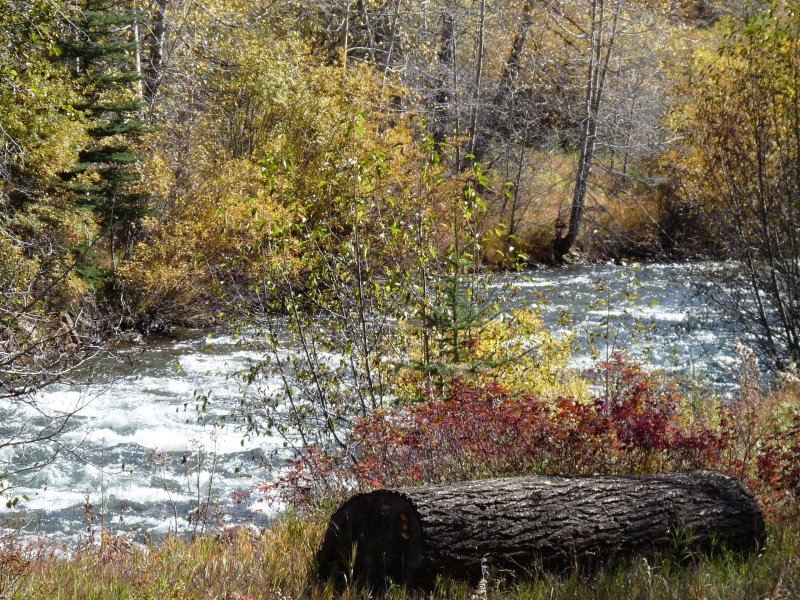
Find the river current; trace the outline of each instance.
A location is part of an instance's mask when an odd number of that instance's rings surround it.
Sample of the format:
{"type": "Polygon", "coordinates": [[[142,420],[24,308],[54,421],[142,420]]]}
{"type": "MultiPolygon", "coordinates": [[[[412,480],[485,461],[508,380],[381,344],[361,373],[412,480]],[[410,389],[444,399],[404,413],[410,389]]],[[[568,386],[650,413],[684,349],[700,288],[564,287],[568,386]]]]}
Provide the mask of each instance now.
{"type": "MultiPolygon", "coordinates": [[[[64,410],[82,406],[65,437],[57,459],[33,476],[13,482],[20,501],[14,508],[0,508],[4,529],[72,545],[101,527],[116,533],[129,533],[138,539],[176,531],[183,534],[202,531],[203,521],[196,518],[196,507],[207,505],[210,523],[267,525],[278,508],[251,491],[259,482],[268,481],[282,466],[281,439],[272,437],[246,438],[233,427],[216,428],[209,424],[241,398],[241,382],[232,376],[260,357],[243,347],[237,337],[226,331],[194,331],[179,338],[151,341],[146,347],[126,349],[127,365],[96,367],[115,371],[105,384],[55,385],[38,394],[39,403],[64,410]],[[203,394],[213,399],[205,413],[197,411],[203,394]]],[[[651,264],[636,270],[618,266],[577,266],[490,277],[487,294],[514,291],[502,300],[502,307],[538,306],[545,322],[557,333],[575,329],[584,349],[591,338],[602,349],[624,348],[687,380],[698,380],[724,394],[731,390],[736,324],[727,322],[702,292],[712,285],[707,276],[715,264],[651,264]]],[[[577,355],[574,366],[580,369],[592,365],[587,350],[577,355]]],[[[20,408],[13,418],[19,422],[34,416],[20,408]]],[[[0,434],[15,423],[0,424],[0,434]]]]}

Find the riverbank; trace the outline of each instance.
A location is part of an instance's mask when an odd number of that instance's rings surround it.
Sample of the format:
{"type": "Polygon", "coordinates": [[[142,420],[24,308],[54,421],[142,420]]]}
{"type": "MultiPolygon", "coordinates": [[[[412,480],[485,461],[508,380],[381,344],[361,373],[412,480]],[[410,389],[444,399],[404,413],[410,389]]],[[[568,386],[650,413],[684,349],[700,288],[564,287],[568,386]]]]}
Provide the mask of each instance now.
{"type": "MultiPolygon", "coordinates": [[[[135,546],[119,538],[105,537],[99,545],[82,549],[66,560],[53,554],[48,548],[36,548],[20,551],[7,546],[0,551],[0,595],[8,600],[125,599],[208,598],[241,600],[307,598],[372,598],[366,591],[350,587],[341,595],[314,580],[313,559],[324,531],[324,515],[300,517],[288,514],[260,536],[243,529],[226,539],[206,538],[185,542],[172,538],[158,544],[135,546]]],[[[597,600],[698,598],[702,599],[800,598],[800,524],[788,518],[773,517],[769,523],[766,549],[757,556],[742,557],[722,552],[712,556],[642,557],[589,574],[573,570],[562,574],[543,571],[534,565],[524,569],[519,580],[511,580],[508,573],[490,573],[483,592],[462,582],[443,581],[436,587],[435,598],[512,600],[593,598],[597,600]]],[[[392,588],[385,596],[396,600],[431,597],[425,594],[392,588]]]]}
{"type": "MultiPolygon", "coordinates": [[[[261,407],[259,389],[281,391],[279,377],[264,377],[257,386],[247,386],[244,376],[265,359],[263,339],[253,330],[222,329],[183,331],[167,337],[151,335],[144,344],[118,347],[120,362],[104,361],[85,375],[92,383],[76,375],[74,383],[58,383],[39,393],[39,402],[59,409],[85,403],[62,442],[72,451],[62,452],[33,478],[19,482],[20,504],[12,511],[0,507],[0,517],[22,527],[23,535],[48,537],[54,542],[75,546],[87,531],[86,504],[92,504],[96,529],[102,523],[111,533],[131,533],[138,542],[147,534],[157,537],[176,531],[190,534],[196,525],[188,520],[201,504],[211,506],[210,513],[221,512],[227,525],[253,521],[263,527],[275,511],[255,496],[242,495],[259,482],[275,480],[291,457],[277,431],[247,437],[232,419],[220,420],[242,405],[261,407]],[[99,374],[114,376],[108,385],[96,382],[99,374]]],[[[571,357],[571,369],[577,374],[595,365],[588,345],[602,343],[602,350],[625,349],[692,388],[703,402],[715,402],[716,396],[732,393],[735,359],[733,335],[711,305],[695,294],[694,280],[704,281],[704,263],[646,265],[638,270],[615,265],[562,267],[558,269],[489,275],[483,293],[507,311],[536,308],[545,331],[561,337],[574,330],[577,349],[571,357]]],[[[300,350],[285,331],[284,357],[300,350]]],[[[19,423],[33,414],[19,409],[5,425],[19,423]]],[[[482,335],[488,341],[498,332],[482,335]]]]}
{"type": "MultiPolygon", "coordinates": [[[[26,545],[18,536],[7,536],[0,552],[0,596],[17,599],[54,598],[337,598],[330,587],[315,585],[312,563],[329,515],[346,491],[335,483],[354,482],[355,475],[368,478],[354,483],[364,486],[389,486],[513,474],[584,473],[632,474],[683,469],[713,469],[744,479],[766,514],[769,534],[766,550],[758,556],[742,557],[722,553],[709,557],[684,554],[677,558],[640,558],[593,573],[548,574],[534,566],[521,568],[518,580],[507,581],[509,573],[490,574],[485,598],[713,598],[792,597],[799,592],[800,508],[800,382],[787,381],[781,391],[768,394],[759,389],[753,361],[741,361],[740,386],[734,405],[703,402],[709,398],[680,394],[672,383],[629,362],[607,365],[606,381],[613,382],[613,397],[537,398],[524,390],[510,391],[514,377],[502,381],[462,383],[447,396],[378,415],[360,425],[352,442],[364,449],[357,465],[348,465],[345,460],[297,462],[279,478],[277,487],[265,483],[258,492],[279,500],[293,497],[299,502],[262,530],[247,525],[213,536],[215,512],[187,513],[195,499],[187,497],[181,511],[197,529],[195,535],[136,538],[135,532],[116,533],[117,516],[135,524],[136,515],[123,511],[91,526],[92,508],[80,516],[93,533],[73,548],[53,540],[26,545]],[[359,444],[358,435],[365,436],[371,445],[359,444]]],[[[477,590],[459,582],[443,582],[436,593],[443,598],[473,598],[477,590]]],[[[165,452],[173,464],[163,471],[165,481],[195,457],[165,452]]],[[[199,464],[190,463],[188,480],[209,483],[199,464]]],[[[182,362],[197,372],[215,361],[213,354],[190,367],[187,355],[182,362]]],[[[132,479],[118,483],[119,495],[138,490],[132,479]]],[[[388,598],[423,598],[400,590],[390,590],[388,598]]],[[[130,451],[130,439],[120,440],[114,452],[130,451]]],[[[367,593],[352,588],[344,598],[367,598],[367,593]]],[[[168,437],[165,430],[150,432],[157,440],[168,437]]],[[[255,512],[239,521],[253,524],[255,512]]],[[[311,456],[323,460],[327,455],[317,452],[311,456]]]]}

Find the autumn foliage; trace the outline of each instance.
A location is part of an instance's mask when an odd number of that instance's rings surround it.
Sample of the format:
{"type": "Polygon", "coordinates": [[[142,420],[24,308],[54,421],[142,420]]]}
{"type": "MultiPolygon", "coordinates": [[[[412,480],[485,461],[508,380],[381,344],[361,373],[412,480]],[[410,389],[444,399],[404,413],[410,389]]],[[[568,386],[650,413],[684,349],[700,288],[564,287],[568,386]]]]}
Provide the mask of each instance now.
{"type": "Polygon", "coordinates": [[[742,455],[742,431],[734,425],[743,408],[737,401],[721,406],[709,417],[697,418],[686,395],[662,377],[619,353],[591,373],[595,392],[588,401],[564,396],[546,400],[532,394],[513,392],[496,382],[456,379],[444,389],[428,389],[426,401],[378,412],[358,423],[350,440],[355,450],[350,457],[341,452],[327,453],[314,448],[290,466],[282,478],[265,490],[295,504],[308,505],[320,500],[342,497],[355,490],[446,482],[486,477],[545,474],[638,474],[699,469],[711,469],[742,477],[768,504],[800,498],[800,416],[785,427],[777,425],[759,435],[751,460],[742,455]]]}
{"type": "Polygon", "coordinates": [[[788,427],[776,430],[767,440],[757,460],[759,478],[783,496],[790,496],[800,500],[800,414],[794,416],[788,427]]]}
{"type": "MultiPolygon", "coordinates": [[[[696,467],[719,453],[719,440],[707,435],[707,429],[701,424],[682,425],[676,391],[659,386],[657,380],[637,366],[623,366],[611,396],[598,396],[587,403],[568,397],[545,401],[528,394],[515,395],[495,383],[478,384],[457,380],[442,394],[432,394],[429,401],[403,410],[378,414],[357,426],[355,433],[362,452],[357,471],[364,482],[377,486],[413,484],[527,473],[638,473],[670,468],[696,467]]],[[[622,365],[609,364],[609,371],[622,365]]]]}

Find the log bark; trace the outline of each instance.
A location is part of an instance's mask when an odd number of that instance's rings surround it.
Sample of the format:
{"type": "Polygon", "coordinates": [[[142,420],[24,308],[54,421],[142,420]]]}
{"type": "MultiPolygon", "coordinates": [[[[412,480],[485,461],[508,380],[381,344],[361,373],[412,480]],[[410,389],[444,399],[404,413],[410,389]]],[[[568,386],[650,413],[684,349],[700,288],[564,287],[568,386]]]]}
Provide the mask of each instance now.
{"type": "Polygon", "coordinates": [[[521,575],[539,561],[545,568],[592,567],[611,560],[640,553],[710,550],[717,547],[742,552],[756,552],[765,542],[764,518],[751,493],[737,480],[710,471],[633,477],[529,477],[494,479],[359,493],[342,505],[332,518],[316,559],[320,577],[340,584],[356,581],[375,589],[392,582],[413,587],[430,587],[439,576],[478,581],[483,563],[521,575]]]}

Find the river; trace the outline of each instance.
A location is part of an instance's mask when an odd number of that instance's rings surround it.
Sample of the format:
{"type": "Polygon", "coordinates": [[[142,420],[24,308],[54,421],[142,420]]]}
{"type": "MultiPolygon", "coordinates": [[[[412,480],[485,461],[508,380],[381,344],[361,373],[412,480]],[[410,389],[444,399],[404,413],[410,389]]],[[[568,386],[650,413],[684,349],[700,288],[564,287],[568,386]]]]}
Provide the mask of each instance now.
{"type": "MultiPolygon", "coordinates": [[[[116,533],[129,533],[139,540],[146,535],[199,532],[203,524],[193,516],[197,507],[207,503],[211,522],[267,524],[277,508],[251,492],[256,482],[268,480],[282,466],[281,439],[269,437],[246,439],[235,428],[215,428],[209,424],[241,398],[241,387],[233,375],[260,357],[245,348],[227,331],[195,332],[180,338],[151,341],[144,349],[132,348],[122,352],[129,360],[112,367],[105,363],[97,367],[111,372],[103,385],[52,386],[39,395],[39,403],[68,410],[79,404],[83,407],[72,422],[57,459],[29,479],[15,481],[17,495],[23,498],[16,507],[0,509],[6,531],[18,531],[25,536],[41,536],[71,545],[102,527],[116,533]],[[197,412],[198,394],[210,394],[212,399],[207,413],[197,412]]],[[[689,379],[701,379],[706,387],[715,386],[723,395],[731,390],[735,325],[727,322],[699,290],[712,285],[706,274],[716,266],[701,263],[647,265],[638,270],[617,266],[573,266],[514,275],[491,276],[488,294],[513,288],[516,293],[503,301],[504,306],[539,306],[544,320],[557,332],[576,328],[579,340],[599,339],[605,351],[604,333],[611,343],[648,356],[655,365],[689,379]],[[632,334],[636,322],[646,333],[632,334]]],[[[576,358],[576,369],[592,364],[585,351],[576,358]]],[[[15,416],[19,423],[33,415],[20,409],[15,416]]]]}

